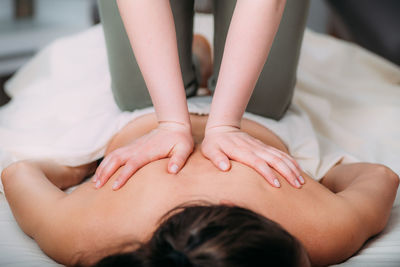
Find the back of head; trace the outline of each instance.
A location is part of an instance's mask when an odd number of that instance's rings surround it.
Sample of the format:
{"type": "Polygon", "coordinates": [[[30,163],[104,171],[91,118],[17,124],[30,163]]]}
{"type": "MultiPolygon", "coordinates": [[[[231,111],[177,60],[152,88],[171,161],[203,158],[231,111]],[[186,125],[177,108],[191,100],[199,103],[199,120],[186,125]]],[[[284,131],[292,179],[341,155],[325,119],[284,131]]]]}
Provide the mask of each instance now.
{"type": "Polygon", "coordinates": [[[159,266],[204,267],[212,266],[219,267],[270,266],[299,266],[302,250],[300,243],[286,231],[276,223],[262,216],[244,208],[221,205],[213,206],[196,206],[178,207],[167,214],[168,218],[160,226],[153,235],[150,241],[131,253],[110,256],[99,262],[96,266],[135,266],[152,267],[159,266]]]}

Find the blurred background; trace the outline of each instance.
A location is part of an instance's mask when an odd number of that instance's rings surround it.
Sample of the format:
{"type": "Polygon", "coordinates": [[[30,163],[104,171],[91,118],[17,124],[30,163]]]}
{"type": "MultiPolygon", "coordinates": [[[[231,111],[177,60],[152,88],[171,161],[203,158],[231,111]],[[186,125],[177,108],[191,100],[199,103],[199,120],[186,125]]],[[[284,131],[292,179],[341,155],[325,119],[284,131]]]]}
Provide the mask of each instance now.
{"type": "MultiPolygon", "coordinates": [[[[88,28],[99,22],[96,0],[0,0],[0,106],[10,101],[3,89],[5,81],[10,78],[15,71],[25,63],[39,50],[52,41],[60,37],[70,35],[88,28]]],[[[311,0],[307,26],[312,30],[356,43],[400,66],[400,0],[311,0]]],[[[210,19],[211,5],[211,0],[196,0],[196,7],[195,29],[201,29],[202,18],[210,19]]]]}

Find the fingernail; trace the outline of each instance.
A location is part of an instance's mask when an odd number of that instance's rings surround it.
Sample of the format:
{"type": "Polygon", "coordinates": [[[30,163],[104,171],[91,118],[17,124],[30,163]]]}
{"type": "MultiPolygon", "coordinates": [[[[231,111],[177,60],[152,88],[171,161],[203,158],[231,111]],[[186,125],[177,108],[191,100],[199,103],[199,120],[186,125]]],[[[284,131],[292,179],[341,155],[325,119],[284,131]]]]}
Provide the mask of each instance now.
{"type": "Polygon", "coordinates": [[[219,164],[219,168],[224,171],[228,169],[228,167],[227,163],[223,162],[220,162],[219,164]]]}
{"type": "Polygon", "coordinates": [[[298,180],[296,178],[295,183],[296,187],[300,187],[301,186],[298,180]]]}
{"type": "Polygon", "coordinates": [[[112,189],[114,189],[114,190],[118,187],[119,183],[120,182],[116,181],[113,183],[112,189]]]}
{"type": "Polygon", "coordinates": [[[301,183],[304,184],[305,182],[304,178],[300,175],[299,178],[301,183]]]}
{"type": "Polygon", "coordinates": [[[173,164],[170,169],[172,173],[176,173],[178,170],[178,166],[175,164],[173,164]]]}
{"type": "Polygon", "coordinates": [[[96,188],[99,188],[100,187],[100,183],[101,183],[99,179],[96,183],[96,188]]]}
{"type": "Polygon", "coordinates": [[[92,182],[96,182],[97,180],[97,176],[95,173],[92,179],[92,182]]]}
{"type": "Polygon", "coordinates": [[[280,187],[281,186],[279,181],[277,180],[279,179],[274,179],[274,181],[273,181],[275,186],[278,187],[280,187]]]}

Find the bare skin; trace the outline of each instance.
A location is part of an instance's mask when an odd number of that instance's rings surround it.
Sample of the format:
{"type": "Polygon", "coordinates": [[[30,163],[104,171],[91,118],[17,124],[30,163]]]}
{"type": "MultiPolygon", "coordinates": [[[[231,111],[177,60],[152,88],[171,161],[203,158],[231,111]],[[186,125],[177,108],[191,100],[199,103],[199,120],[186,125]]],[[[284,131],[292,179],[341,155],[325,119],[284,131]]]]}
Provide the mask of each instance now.
{"type": "MultiPolygon", "coordinates": [[[[60,190],[79,183],[86,176],[95,172],[95,164],[90,164],[73,168],[59,165],[49,162],[20,162],[7,167],[1,175],[7,199],[17,221],[24,232],[35,240],[46,254],[62,264],[71,265],[81,259],[90,264],[107,255],[135,248],[121,245],[135,240],[144,241],[150,238],[160,219],[166,212],[183,203],[196,200],[206,200],[215,204],[232,203],[255,211],[277,222],[301,241],[307,251],[313,265],[320,266],[341,262],[355,253],[367,239],[381,231],[387,223],[399,183],[398,176],[387,167],[375,164],[361,163],[346,165],[339,164],[332,168],[319,184],[304,173],[305,184],[299,189],[294,188],[277,172],[281,185],[280,189],[273,187],[255,170],[239,162],[231,161],[232,166],[229,172],[222,172],[200,152],[198,144],[202,141],[207,117],[191,115],[192,133],[196,146],[184,167],[177,175],[167,172],[168,158],[151,162],[137,171],[119,191],[112,190],[112,184],[124,167],[121,167],[103,187],[97,190],[92,182],[81,184],[69,195],[60,190]]],[[[158,126],[155,115],[146,115],[133,121],[117,134],[109,144],[106,154],[131,142],[158,126]]],[[[280,139],[270,131],[257,123],[247,120],[242,120],[242,130],[263,142],[287,153],[287,149],[280,139]]]]}

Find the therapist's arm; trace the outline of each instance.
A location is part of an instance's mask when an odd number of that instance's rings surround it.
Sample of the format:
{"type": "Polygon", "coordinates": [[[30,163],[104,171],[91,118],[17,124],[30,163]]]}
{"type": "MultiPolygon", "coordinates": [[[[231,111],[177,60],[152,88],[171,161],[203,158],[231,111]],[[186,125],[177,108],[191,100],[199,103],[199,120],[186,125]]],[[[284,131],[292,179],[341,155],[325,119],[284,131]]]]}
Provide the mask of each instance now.
{"type": "Polygon", "coordinates": [[[203,154],[222,170],[226,170],[230,168],[229,158],[243,163],[255,169],[273,185],[279,188],[279,182],[270,167],[275,169],[295,187],[300,187],[303,182],[297,164],[289,155],[268,146],[246,134],[240,130],[241,120],[251,95],[268,55],[282,16],[285,4],[285,0],[238,0],[233,15],[227,37],[217,83],[207,124],[202,149],[203,154]]]}
{"type": "Polygon", "coordinates": [[[179,61],[176,35],[173,16],[169,1],[151,0],[117,0],[118,5],[132,48],[150,94],[157,116],[159,127],[130,145],[114,151],[103,160],[95,174],[96,187],[102,187],[119,167],[124,166],[114,185],[114,189],[120,188],[129,178],[135,172],[140,168],[150,162],[159,159],[169,157],[168,171],[175,174],[182,168],[193,149],[194,144],[191,133],[191,128],[184,86],[179,61]]]}
{"type": "Polygon", "coordinates": [[[134,53],[148,89],[154,106],[156,111],[158,121],[172,121],[190,125],[185,92],[179,61],[178,51],[173,16],[169,1],[149,0],[117,0],[120,13],[134,53]]]}
{"type": "Polygon", "coordinates": [[[227,36],[222,60],[214,95],[210,114],[207,125],[207,128],[223,125],[227,125],[239,128],[242,117],[257,81],[268,55],[281,19],[285,4],[285,0],[238,0],[233,15],[227,36]]]}

